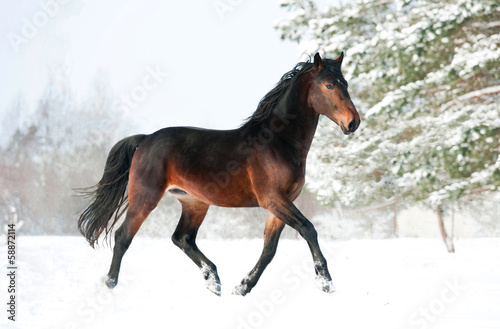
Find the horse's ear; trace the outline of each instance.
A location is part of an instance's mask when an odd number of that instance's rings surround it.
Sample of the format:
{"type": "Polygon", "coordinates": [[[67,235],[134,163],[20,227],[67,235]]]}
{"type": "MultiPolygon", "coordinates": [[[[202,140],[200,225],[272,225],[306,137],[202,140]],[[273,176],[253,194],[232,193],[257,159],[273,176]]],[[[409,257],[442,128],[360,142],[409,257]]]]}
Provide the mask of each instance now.
{"type": "Polygon", "coordinates": [[[341,66],[342,64],[342,63],[344,56],[344,52],[342,51],[340,55],[336,60],[341,66]]]}
{"type": "Polygon", "coordinates": [[[323,70],[324,66],[323,60],[322,59],[319,53],[316,53],[314,57],[314,66],[317,70],[319,72],[323,70]]]}

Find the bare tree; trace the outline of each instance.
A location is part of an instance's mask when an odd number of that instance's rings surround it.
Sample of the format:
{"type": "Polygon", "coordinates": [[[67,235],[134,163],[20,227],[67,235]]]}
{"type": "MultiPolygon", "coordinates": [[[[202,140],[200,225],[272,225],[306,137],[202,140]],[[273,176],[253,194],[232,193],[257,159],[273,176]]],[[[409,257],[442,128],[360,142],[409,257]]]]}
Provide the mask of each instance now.
{"type": "Polygon", "coordinates": [[[455,251],[454,245],[451,237],[449,237],[446,231],[443,219],[443,211],[441,205],[437,205],[436,210],[438,217],[438,222],[441,234],[444,242],[446,246],[449,253],[454,253],[455,251]]]}

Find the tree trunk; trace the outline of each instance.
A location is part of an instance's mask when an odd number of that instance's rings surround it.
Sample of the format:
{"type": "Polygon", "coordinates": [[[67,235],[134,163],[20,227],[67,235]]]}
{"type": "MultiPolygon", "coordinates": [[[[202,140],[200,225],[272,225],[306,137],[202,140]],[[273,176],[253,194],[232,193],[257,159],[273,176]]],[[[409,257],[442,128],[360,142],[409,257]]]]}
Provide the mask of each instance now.
{"type": "Polygon", "coordinates": [[[395,236],[395,238],[398,234],[398,229],[397,212],[397,207],[395,202],[392,207],[393,213],[394,213],[393,220],[393,236],[395,236]]]}
{"type": "Polygon", "coordinates": [[[436,206],[436,211],[438,216],[438,220],[439,226],[443,240],[446,246],[449,253],[454,253],[455,251],[452,239],[447,235],[443,219],[443,214],[442,210],[441,205],[436,206]]]}
{"type": "Polygon", "coordinates": [[[451,233],[451,237],[452,241],[454,240],[455,230],[455,211],[453,208],[452,213],[452,220],[451,233]]]}

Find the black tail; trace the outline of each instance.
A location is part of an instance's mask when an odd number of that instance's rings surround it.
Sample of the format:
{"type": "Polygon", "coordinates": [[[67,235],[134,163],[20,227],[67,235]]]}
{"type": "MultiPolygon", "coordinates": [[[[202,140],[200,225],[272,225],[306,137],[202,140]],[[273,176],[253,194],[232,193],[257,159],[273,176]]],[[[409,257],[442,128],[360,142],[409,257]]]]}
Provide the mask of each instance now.
{"type": "Polygon", "coordinates": [[[84,210],[79,219],[78,224],[79,230],[89,243],[94,248],[100,235],[104,232],[106,239],[120,217],[121,217],[128,207],[128,198],[126,193],[129,177],[129,172],[133,156],[135,151],[146,135],[135,135],[126,138],[114,145],[109,154],[106,163],[103,175],[99,183],[82,193],[83,194],[92,198],[91,204],[84,210]],[[108,223],[112,220],[111,224],[108,223]]]}

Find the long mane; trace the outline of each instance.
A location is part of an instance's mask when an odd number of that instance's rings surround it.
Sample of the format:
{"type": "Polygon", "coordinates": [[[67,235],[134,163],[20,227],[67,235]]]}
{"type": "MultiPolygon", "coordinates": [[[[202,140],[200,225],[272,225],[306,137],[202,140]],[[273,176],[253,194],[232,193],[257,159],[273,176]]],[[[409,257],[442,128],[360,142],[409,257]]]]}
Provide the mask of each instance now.
{"type": "MultiPolygon", "coordinates": [[[[267,120],[272,114],[274,110],[284,98],[288,90],[290,90],[292,85],[304,74],[311,71],[313,68],[313,63],[309,60],[305,62],[300,62],[291,70],[283,75],[275,87],[264,96],[260,101],[255,112],[242,125],[253,125],[261,123],[267,120]]],[[[328,59],[323,59],[325,69],[319,74],[324,75],[332,75],[338,82],[347,86],[347,83],[341,72],[339,63],[334,60],[328,59]]]]}
{"type": "Polygon", "coordinates": [[[257,124],[262,122],[269,118],[273,112],[273,111],[283,98],[286,93],[290,88],[298,79],[302,75],[312,69],[313,65],[310,61],[298,63],[293,69],[283,75],[275,87],[264,96],[260,101],[255,112],[246,120],[244,124],[257,124]]]}

